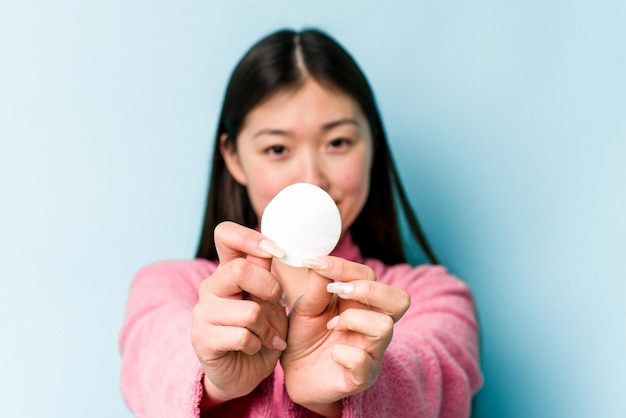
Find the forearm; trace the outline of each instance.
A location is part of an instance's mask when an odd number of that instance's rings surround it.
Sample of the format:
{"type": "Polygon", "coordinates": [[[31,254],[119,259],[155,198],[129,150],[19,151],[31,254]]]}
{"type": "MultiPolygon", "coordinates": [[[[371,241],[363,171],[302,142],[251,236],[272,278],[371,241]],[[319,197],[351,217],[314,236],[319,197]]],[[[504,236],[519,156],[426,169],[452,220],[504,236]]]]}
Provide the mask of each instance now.
{"type": "Polygon", "coordinates": [[[189,321],[187,312],[181,310],[176,312],[154,312],[143,317],[135,324],[125,329],[124,337],[122,341],[122,365],[121,380],[122,392],[128,405],[137,417],[170,416],[199,417],[199,405],[203,390],[201,383],[203,372],[189,342],[188,325],[189,321]]]}
{"type": "Polygon", "coordinates": [[[443,417],[455,418],[469,416],[471,398],[476,388],[477,369],[473,367],[465,368],[445,349],[438,343],[432,344],[428,342],[420,347],[406,347],[389,351],[385,357],[379,377],[375,384],[366,391],[346,398],[343,404],[343,416],[347,418],[390,416],[397,418],[406,417],[430,418],[443,417]]]}
{"type": "Polygon", "coordinates": [[[122,358],[121,387],[125,401],[137,417],[167,416],[169,411],[180,411],[169,416],[198,416],[198,405],[202,396],[202,381],[204,374],[190,343],[191,311],[197,299],[197,283],[211,270],[208,264],[193,262],[162,262],[144,267],[138,272],[131,285],[126,315],[119,341],[122,358]]]}
{"type": "Polygon", "coordinates": [[[479,360],[478,335],[479,331],[471,292],[465,284],[447,273],[443,268],[430,268],[413,270],[414,277],[406,273],[398,277],[409,283],[396,283],[409,289],[412,299],[411,306],[405,315],[395,326],[393,339],[384,356],[380,373],[376,383],[365,392],[351,396],[344,401],[344,417],[373,417],[377,416],[412,417],[458,417],[469,416],[471,399],[482,384],[479,360]]]}

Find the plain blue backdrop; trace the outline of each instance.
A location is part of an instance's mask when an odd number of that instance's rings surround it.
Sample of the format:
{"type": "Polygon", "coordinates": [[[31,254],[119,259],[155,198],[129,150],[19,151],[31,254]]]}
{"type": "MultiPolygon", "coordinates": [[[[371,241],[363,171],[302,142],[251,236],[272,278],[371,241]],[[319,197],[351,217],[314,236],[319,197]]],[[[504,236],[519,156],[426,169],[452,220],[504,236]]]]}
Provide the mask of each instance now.
{"type": "Polygon", "coordinates": [[[401,175],[424,227],[443,263],[472,286],[479,308],[485,385],[477,397],[477,417],[625,417],[624,380],[626,373],[626,189],[626,6],[620,1],[318,1],[314,2],[192,1],[1,1],[0,6],[0,327],[0,417],[129,417],[118,388],[120,360],[117,345],[129,284],[137,268],[158,259],[192,258],[198,238],[206,190],[212,137],[225,83],[235,62],[256,39],[279,27],[317,26],[330,32],[352,52],[367,74],[376,93],[401,175]]]}

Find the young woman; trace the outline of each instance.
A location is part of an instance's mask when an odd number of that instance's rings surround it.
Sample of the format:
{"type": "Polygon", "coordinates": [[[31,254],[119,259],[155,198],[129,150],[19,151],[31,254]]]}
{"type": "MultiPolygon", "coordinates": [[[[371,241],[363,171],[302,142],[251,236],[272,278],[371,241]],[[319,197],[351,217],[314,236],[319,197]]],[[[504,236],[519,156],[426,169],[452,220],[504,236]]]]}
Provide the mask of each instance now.
{"type": "Polygon", "coordinates": [[[236,66],[227,89],[217,131],[205,220],[196,260],[156,263],[141,270],[133,282],[120,343],[123,359],[121,380],[125,400],[137,417],[195,417],[199,416],[460,417],[469,415],[472,396],[482,384],[478,355],[478,329],[472,296],[466,285],[437,265],[410,266],[406,262],[398,216],[404,216],[412,236],[432,262],[436,264],[396,173],[374,97],[365,77],[349,54],[335,40],[317,30],[293,31],[284,30],[271,34],[254,45],[236,66]],[[337,204],[343,224],[341,240],[331,255],[306,260],[306,269],[287,269],[272,260],[281,258],[283,251],[257,231],[265,206],[282,188],[297,182],[313,183],[327,191],[337,204]]]}

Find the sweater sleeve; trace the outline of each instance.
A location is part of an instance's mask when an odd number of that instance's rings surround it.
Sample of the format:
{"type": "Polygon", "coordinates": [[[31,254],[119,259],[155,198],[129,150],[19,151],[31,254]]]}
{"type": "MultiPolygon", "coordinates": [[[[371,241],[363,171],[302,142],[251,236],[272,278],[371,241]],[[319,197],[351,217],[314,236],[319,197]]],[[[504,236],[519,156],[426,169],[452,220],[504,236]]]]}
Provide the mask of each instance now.
{"type": "Polygon", "coordinates": [[[394,328],[394,336],[385,354],[377,382],[368,390],[344,399],[344,417],[378,417],[382,416],[407,417],[426,417],[454,418],[470,416],[471,397],[480,389],[483,380],[479,364],[478,329],[473,299],[470,290],[463,282],[452,276],[442,267],[423,266],[416,268],[404,265],[386,268],[374,262],[373,266],[379,275],[378,280],[407,290],[412,295],[411,307],[394,328]]]}
{"type": "Polygon", "coordinates": [[[136,276],[131,286],[125,320],[120,335],[119,346],[122,356],[121,387],[125,402],[137,417],[199,417],[199,403],[203,394],[202,381],[204,374],[190,342],[191,312],[198,299],[197,293],[200,282],[214,271],[212,263],[201,261],[158,262],[142,269],[136,276]]]}

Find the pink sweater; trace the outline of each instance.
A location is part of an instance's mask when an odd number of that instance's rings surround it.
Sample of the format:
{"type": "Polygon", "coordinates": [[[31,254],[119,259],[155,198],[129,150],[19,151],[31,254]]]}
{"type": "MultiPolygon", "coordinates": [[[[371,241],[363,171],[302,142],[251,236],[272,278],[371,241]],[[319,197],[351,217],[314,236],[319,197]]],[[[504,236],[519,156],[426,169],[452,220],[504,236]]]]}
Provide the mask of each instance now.
{"type": "MultiPolygon", "coordinates": [[[[378,281],[406,289],[412,296],[411,308],[395,326],[393,339],[385,354],[378,380],[364,392],[345,398],[343,402],[343,417],[446,417],[454,418],[470,416],[470,399],[483,384],[478,355],[478,329],[473,300],[469,288],[439,265],[412,267],[406,264],[387,266],[375,259],[364,259],[348,236],[332,254],[368,265],[376,272],[378,281]]],[[[126,403],[137,417],[200,417],[199,405],[203,392],[203,371],[190,343],[191,312],[198,299],[199,284],[214,272],[216,264],[205,260],[157,262],[140,270],[131,286],[126,317],[120,336],[120,350],[122,355],[121,388],[126,403]]],[[[282,370],[279,363],[274,372],[251,393],[245,397],[230,401],[202,416],[291,417],[310,417],[318,416],[292,402],[284,391],[282,370]]]]}

